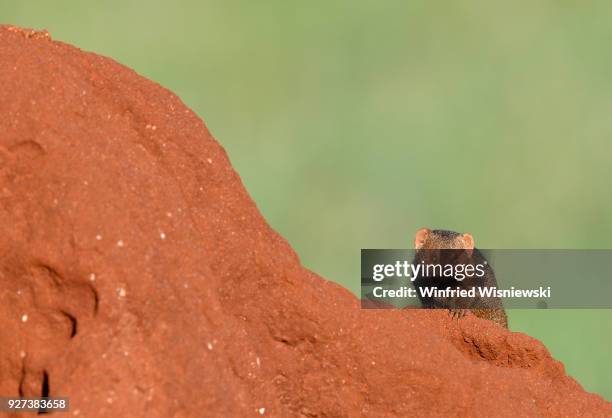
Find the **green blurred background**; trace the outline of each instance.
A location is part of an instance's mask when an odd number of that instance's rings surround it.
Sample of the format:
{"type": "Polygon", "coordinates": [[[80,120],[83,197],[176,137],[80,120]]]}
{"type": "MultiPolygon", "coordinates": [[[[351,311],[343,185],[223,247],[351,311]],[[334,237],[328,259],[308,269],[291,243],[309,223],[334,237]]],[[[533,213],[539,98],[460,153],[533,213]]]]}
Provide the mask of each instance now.
{"type": "MultiPolygon", "coordinates": [[[[612,248],[612,23],[612,3],[555,1],[532,2],[458,1],[453,2],[399,1],[265,1],[239,0],[159,2],[159,0],[93,2],[63,1],[1,2],[0,13],[3,22],[49,30],[54,38],[111,57],[177,93],[203,119],[228,152],[245,185],[271,225],[290,241],[307,267],[358,292],[360,248],[401,248],[411,245],[413,233],[422,225],[471,232],[480,248],[612,248]]],[[[511,328],[539,338],[585,388],[612,400],[612,311],[510,311],[511,328]]]]}

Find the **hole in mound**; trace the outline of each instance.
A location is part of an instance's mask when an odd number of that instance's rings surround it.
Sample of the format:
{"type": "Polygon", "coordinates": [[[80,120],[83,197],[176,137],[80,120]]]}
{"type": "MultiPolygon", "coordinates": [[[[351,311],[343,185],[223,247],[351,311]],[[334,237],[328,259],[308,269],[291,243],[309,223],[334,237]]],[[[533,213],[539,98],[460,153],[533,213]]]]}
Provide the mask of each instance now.
{"type": "Polygon", "coordinates": [[[26,374],[25,367],[25,363],[26,362],[22,361],[21,375],[19,385],[18,394],[19,392],[19,397],[24,397],[24,385],[26,374]]]}
{"type": "Polygon", "coordinates": [[[96,316],[98,312],[100,299],[99,300],[99,295],[95,287],[91,286],[90,287],[91,291],[92,291],[94,303],[93,311],[93,315],[96,316]]]}
{"type": "MultiPolygon", "coordinates": [[[[43,372],[43,378],[41,388],[41,398],[48,398],[49,396],[50,390],[49,377],[48,373],[45,369],[43,372]]],[[[40,408],[38,412],[39,416],[41,414],[47,414],[49,413],[46,408],[40,408]]]]}
{"type": "Polygon", "coordinates": [[[76,336],[77,332],[77,318],[72,315],[62,310],[62,314],[68,318],[71,324],[71,327],[70,338],[74,338],[76,336]]]}

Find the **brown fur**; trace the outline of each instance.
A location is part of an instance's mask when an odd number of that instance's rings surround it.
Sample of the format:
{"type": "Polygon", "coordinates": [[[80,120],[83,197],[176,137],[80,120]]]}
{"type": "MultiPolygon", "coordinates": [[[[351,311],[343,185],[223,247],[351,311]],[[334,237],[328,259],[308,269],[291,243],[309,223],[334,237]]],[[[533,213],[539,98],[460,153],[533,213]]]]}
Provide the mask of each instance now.
{"type": "MultiPolygon", "coordinates": [[[[474,246],[474,241],[472,235],[466,233],[462,234],[451,231],[439,230],[430,230],[425,227],[416,232],[414,244],[416,250],[415,262],[424,261],[428,263],[432,263],[431,257],[444,257],[443,252],[438,252],[434,250],[465,250],[465,252],[452,252],[452,262],[464,264],[471,263],[483,263],[487,260],[474,246]]],[[[462,317],[470,310],[475,316],[495,322],[508,329],[507,315],[499,298],[480,298],[476,300],[431,298],[426,300],[422,298],[423,305],[432,308],[448,308],[453,317],[462,317]]],[[[480,278],[474,277],[467,278],[462,281],[457,281],[452,278],[446,281],[441,281],[437,278],[422,278],[415,280],[415,286],[435,286],[442,288],[449,286],[467,289],[477,286],[497,286],[497,282],[493,271],[487,262],[484,277],[480,278]]]]}

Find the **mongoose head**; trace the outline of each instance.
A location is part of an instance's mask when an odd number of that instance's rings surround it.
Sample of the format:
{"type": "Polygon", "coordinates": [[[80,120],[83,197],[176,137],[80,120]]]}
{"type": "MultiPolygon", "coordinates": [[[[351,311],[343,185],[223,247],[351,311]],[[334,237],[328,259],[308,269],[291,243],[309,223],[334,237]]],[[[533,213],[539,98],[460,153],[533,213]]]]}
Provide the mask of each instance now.
{"type": "Polygon", "coordinates": [[[432,230],[425,228],[421,228],[416,232],[414,243],[414,247],[416,250],[425,249],[459,249],[474,250],[474,240],[471,234],[467,233],[460,233],[444,230],[432,230]]]}

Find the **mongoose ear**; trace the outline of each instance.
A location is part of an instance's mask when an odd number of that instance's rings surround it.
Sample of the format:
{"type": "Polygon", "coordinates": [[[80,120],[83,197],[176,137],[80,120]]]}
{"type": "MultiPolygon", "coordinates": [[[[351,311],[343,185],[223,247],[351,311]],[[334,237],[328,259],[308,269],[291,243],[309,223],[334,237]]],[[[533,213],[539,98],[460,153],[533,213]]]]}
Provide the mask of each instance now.
{"type": "Polygon", "coordinates": [[[417,232],[415,236],[414,245],[414,249],[418,249],[422,248],[426,239],[428,235],[431,231],[426,228],[422,228],[417,231],[417,232]]]}
{"type": "Polygon", "coordinates": [[[466,248],[472,250],[474,249],[474,240],[471,234],[467,233],[464,233],[463,236],[464,241],[466,245],[466,248]]]}

